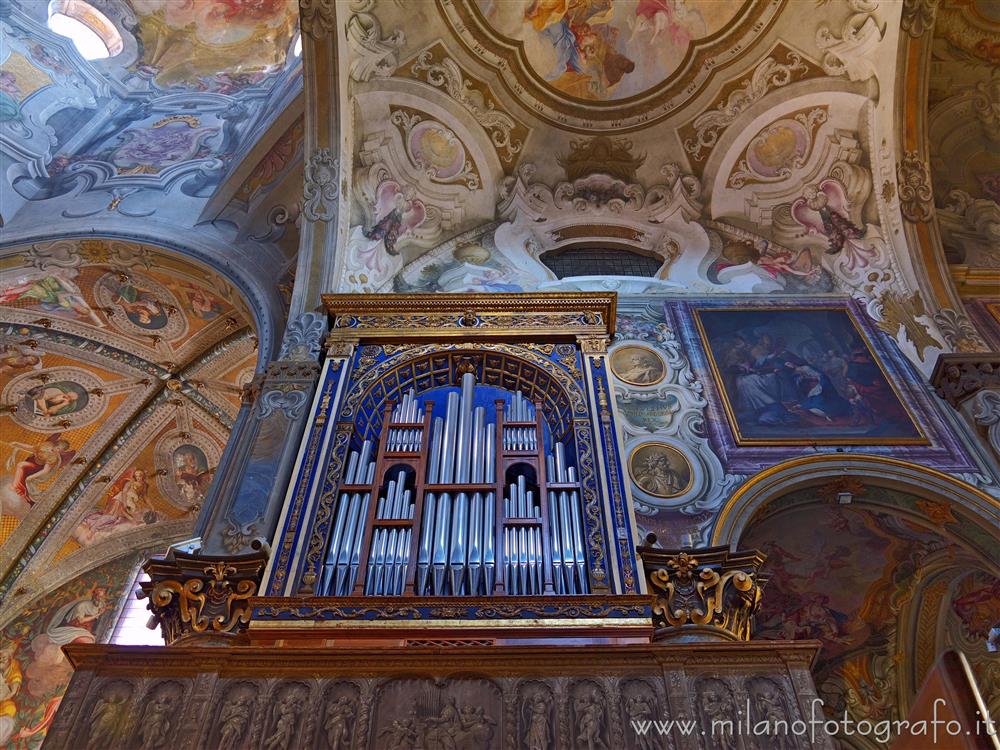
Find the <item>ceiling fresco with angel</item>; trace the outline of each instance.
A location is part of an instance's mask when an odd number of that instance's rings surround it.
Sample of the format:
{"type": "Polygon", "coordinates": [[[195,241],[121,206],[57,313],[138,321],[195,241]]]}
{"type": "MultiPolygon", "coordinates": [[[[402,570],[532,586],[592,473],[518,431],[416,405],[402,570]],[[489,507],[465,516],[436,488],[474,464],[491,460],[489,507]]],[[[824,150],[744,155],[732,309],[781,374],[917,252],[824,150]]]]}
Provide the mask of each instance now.
{"type": "Polygon", "coordinates": [[[187,534],[202,504],[240,405],[241,389],[255,373],[258,351],[252,318],[238,292],[218,274],[152,245],[89,238],[22,245],[0,259],[0,558],[5,574],[23,575],[30,564],[34,576],[66,575],[118,555],[121,548],[187,534]]]}

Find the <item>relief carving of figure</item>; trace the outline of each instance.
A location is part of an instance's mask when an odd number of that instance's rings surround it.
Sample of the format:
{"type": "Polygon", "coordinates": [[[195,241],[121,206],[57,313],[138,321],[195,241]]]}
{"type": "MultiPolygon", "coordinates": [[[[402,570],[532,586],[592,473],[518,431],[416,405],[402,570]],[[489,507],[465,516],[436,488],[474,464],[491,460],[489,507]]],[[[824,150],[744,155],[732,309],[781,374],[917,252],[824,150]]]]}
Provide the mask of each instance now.
{"type": "Polygon", "coordinates": [[[770,680],[763,678],[752,681],[750,688],[750,708],[755,727],[765,721],[770,731],[767,735],[759,738],[761,747],[773,748],[777,750],[796,750],[796,744],[791,733],[782,728],[792,720],[788,715],[779,687],[770,680]]]}
{"type": "Polygon", "coordinates": [[[595,690],[583,692],[576,700],[574,706],[578,727],[577,743],[587,750],[609,750],[603,738],[605,715],[600,699],[595,690]]]}
{"type": "Polygon", "coordinates": [[[718,678],[709,678],[699,681],[696,702],[701,721],[702,731],[714,737],[718,750],[738,750],[739,745],[734,733],[734,723],[736,715],[731,692],[727,685],[718,678]]]}
{"type": "Polygon", "coordinates": [[[219,738],[219,750],[236,750],[241,747],[243,738],[250,721],[253,701],[249,694],[242,693],[228,699],[221,711],[219,717],[221,728],[219,738]]]}
{"type": "Polygon", "coordinates": [[[527,750],[548,750],[550,741],[550,698],[540,691],[535,693],[524,703],[523,710],[525,717],[526,731],[524,740],[527,750]]]}
{"type": "MultiPolygon", "coordinates": [[[[423,744],[427,750],[478,750],[489,745],[493,737],[495,721],[486,715],[483,706],[465,705],[460,711],[457,706],[455,696],[449,696],[439,715],[423,718],[424,729],[423,744]]],[[[399,722],[394,722],[393,727],[399,722]]]]}
{"type": "Polygon", "coordinates": [[[408,718],[404,719],[394,720],[390,726],[379,733],[380,738],[385,737],[385,746],[393,748],[396,750],[413,750],[418,736],[413,719],[408,718]]]}
{"type": "Polygon", "coordinates": [[[174,708],[175,697],[165,690],[154,697],[144,717],[140,731],[140,737],[141,741],[140,750],[155,750],[164,746],[168,739],[172,726],[172,715],[174,708]]]}
{"type": "MultiPolygon", "coordinates": [[[[632,726],[643,726],[655,719],[653,703],[648,696],[641,694],[634,694],[627,697],[625,701],[625,711],[632,726]]],[[[635,732],[637,750],[658,750],[658,744],[652,734],[635,732]]]]}
{"type": "Polygon", "coordinates": [[[348,696],[342,696],[331,704],[328,710],[324,726],[330,750],[339,750],[349,748],[351,739],[349,724],[354,712],[354,703],[348,696]]]}
{"type": "Polygon", "coordinates": [[[297,690],[291,690],[284,695],[275,706],[274,713],[275,719],[274,730],[264,742],[263,746],[264,750],[290,750],[296,735],[298,722],[303,706],[303,694],[297,690]]]}
{"type": "Polygon", "coordinates": [[[91,728],[85,750],[106,750],[117,745],[122,738],[123,729],[127,720],[127,707],[129,695],[123,691],[112,691],[100,697],[91,714],[91,728]]]}

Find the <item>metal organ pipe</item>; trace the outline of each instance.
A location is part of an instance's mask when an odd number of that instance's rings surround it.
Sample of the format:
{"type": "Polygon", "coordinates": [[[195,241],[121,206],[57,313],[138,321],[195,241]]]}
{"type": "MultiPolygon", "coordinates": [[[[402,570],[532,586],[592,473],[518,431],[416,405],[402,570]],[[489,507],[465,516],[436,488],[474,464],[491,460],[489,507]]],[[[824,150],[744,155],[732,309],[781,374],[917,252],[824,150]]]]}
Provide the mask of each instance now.
{"type": "MultiPolygon", "coordinates": [[[[368,440],[349,454],[318,591],[327,595],[350,595],[356,583],[371,501],[377,503],[367,555],[363,592],[375,596],[403,595],[407,583],[412,548],[416,557],[412,592],[418,596],[491,596],[497,584],[497,564],[499,555],[507,594],[542,595],[549,574],[557,594],[588,593],[581,493],[575,468],[567,465],[566,445],[557,441],[542,455],[534,405],[518,391],[512,394],[501,415],[504,423],[499,432],[483,406],[475,406],[475,375],[463,374],[459,390],[447,394],[445,414],[428,422],[426,488],[418,494],[412,459],[400,456],[408,468],[395,468],[380,480],[386,483],[372,495],[376,466],[375,444],[368,440]],[[534,487],[537,460],[545,460],[547,484],[534,487]],[[496,496],[497,469],[508,471],[501,498],[496,496]],[[420,504],[420,528],[404,523],[416,516],[420,504]],[[502,532],[497,527],[497,503],[501,503],[502,532]],[[544,569],[547,556],[550,561],[550,573],[544,569]]],[[[409,389],[391,412],[385,443],[387,453],[418,454],[424,443],[424,409],[413,388],[409,389]]]]}

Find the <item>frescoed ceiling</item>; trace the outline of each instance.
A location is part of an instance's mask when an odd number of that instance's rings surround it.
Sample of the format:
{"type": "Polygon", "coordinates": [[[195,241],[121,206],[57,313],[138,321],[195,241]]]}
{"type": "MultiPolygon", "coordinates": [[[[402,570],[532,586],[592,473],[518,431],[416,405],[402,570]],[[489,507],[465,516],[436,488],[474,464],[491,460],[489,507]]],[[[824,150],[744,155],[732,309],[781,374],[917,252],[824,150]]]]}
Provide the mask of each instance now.
{"type": "Polygon", "coordinates": [[[239,254],[254,258],[247,270],[270,284],[276,267],[287,273],[293,264],[287,248],[279,248],[270,234],[284,234],[281,221],[268,222],[276,209],[262,191],[277,175],[273,165],[301,159],[294,134],[279,144],[274,143],[301,111],[301,57],[296,0],[197,0],[104,0],[95,6],[82,2],[49,3],[15,0],[0,20],[0,137],[4,180],[0,225],[20,238],[58,216],[64,230],[97,224],[136,235],[176,234],[176,227],[193,229],[199,240],[224,248],[238,243],[239,254]],[[48,28],[49,15],[58,10],[67,13],[93,7],[117,42],[110,57],[85,60],[70,39],[48,28]],[[222,216],[231,197],[242,201],[244,214],[222,216]],[[249,170],[267,154],[271,166],[247,181],[249,170]],[[264,217],[256,227],[245,211],[249,204],[264,217]]]}
{"type": "MultiPolygon", "coordinates": [[[[430,0],[421,3],[355,2],[344,8],[350,65],[347,86],[318,83],[318,96],[340,96],[352,137],[341,154],[340,167],[350,172],[345,249],[325,286],[346,291],[485,291],[613,289],[621,293],[850,295],[863,301],[870,313],[920,368],[929,371],[938,353],[949,348],[975,346],[961,328],[935,318],[939,304],[918,292],[925,276],[904,236],[902,206],[913,188],[897,169],[894,133],[901,6],[882,2],[818,3],[805,15],[799,2],[669,2],[430,0]],[[595,250],[634,252],[658,262],[650,274],[626,276],[613,271],[582,276],[556,273],[542,256],[559,253],[568,268],[574,252],[595,250]]],[[[977,212],[978,228],[993,231],[977,212]]],[[[988,164],[970,152],[970,164],[988,164]]]]}
{"type": "MultiPolygon", "coordinates": [[[[842,716],[845,709],[855,721],[905,718],[910,703],[938,656],[947,648],[964,651],[992,713],[1000,709],[1000,671],[995,655],[986,650],[989,631],[1000,615],[1000,570],[997,566],[995,530],[979,526],[967,512],[949,504],[877,487],[859,487],[851,505],[838,505],[815,490],[799,491],[774,501],[748,528],[740,540],[742,548],[759,548],[767,554],[768,582],[756,633],[760,638],[814,638],[824,643],[814,674],[828,716],[842,716]]],[[[869,737],[861,747],[881,747],[869,737]]]]}
{"type": "Polygon", "coordinates": [[[0,618],[17,611],[19,601],[137,546],[168,542],[191,532],[239,408],[241,388],[253,377],[258,356],[252,317],[232,285],[216,273],[154,246],[116,240],[68,239],[15,247],[0,259],[0,585],[3,592],[0,618]]]}

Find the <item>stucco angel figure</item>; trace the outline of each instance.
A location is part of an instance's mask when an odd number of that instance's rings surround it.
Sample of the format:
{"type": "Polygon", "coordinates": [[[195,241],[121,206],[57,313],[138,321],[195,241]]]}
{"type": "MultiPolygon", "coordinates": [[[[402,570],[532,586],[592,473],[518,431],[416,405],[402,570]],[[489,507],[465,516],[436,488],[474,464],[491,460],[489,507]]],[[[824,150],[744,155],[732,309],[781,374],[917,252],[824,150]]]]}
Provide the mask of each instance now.
{"type": "Polygon", "coordinates": [[[804,189],[803,196],[792,203],[791,212],[795,220],[811,234],[816,234],[826,237],[828,242],[826,254],[837,254],[843,252],[845,259],[845,269],[851,271],[857,268],[867,267],[876,253],[875,249],[861,241],[865,236],[865,229],[854,224],[849,217],[848,202],[843,186],[834,179],[825,179],[815,186],[811,185],[804,189]]]}
{"type": "MultiPolygon", "coordinates": [[[[365,239],[373,241],[366,252],[373,253],[381,244],[389,255],[400,255],[395,244],[410,232],[422,224],[427,215],[427,210],[422,201],[413,197],[413,188],[404,189],[396,180],[387,180],[378,186],[375,198],[375,222],[371,227],[362,227],[361,232],[365,239]]],[[[367,260],[364,265],[370,265],[367,260]]]]}

